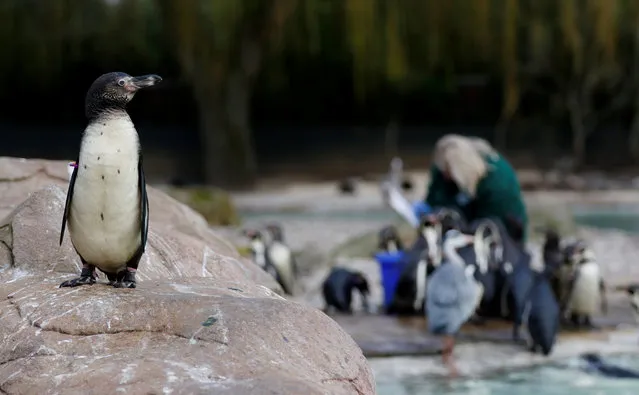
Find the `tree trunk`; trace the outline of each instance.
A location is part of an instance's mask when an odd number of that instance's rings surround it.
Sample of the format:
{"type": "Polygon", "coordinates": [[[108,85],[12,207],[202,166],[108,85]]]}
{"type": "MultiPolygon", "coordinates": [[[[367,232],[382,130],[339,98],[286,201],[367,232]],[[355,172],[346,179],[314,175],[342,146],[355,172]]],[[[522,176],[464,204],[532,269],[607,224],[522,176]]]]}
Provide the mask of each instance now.
{"type": "Polygon", "coordinates": [[[200,132],[202,148],[204,177],[207,184],[228,188],[248,188],[254,185],[256,178],[256,162],[254,145],[250,127],[250,105],[251,85],[249,79],[242,71],[238,70],[230,74],[221,86],[210,88],[196,87],[200,124],[200,132]]]}
{"type": "Polygon", "coordinates": [[[577,94],[578,93],[574,92],[569,94],[568,103],[568,107],[572,132],[572,143],[573,163],[576,170],[583,165],[585,157],[585,146],[587,134],[586,127],[584,123],[583,110],[577,94]]]}

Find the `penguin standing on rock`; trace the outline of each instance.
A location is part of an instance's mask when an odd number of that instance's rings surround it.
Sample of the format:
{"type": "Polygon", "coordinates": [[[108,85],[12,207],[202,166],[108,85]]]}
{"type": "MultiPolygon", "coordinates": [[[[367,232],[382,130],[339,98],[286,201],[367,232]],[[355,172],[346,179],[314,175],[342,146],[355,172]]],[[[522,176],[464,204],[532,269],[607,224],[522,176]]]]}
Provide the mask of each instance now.
{"type": "Polygon", "coordinates": [[[276,277],[285,292],[292,296],[296,278],[298,274],[298,270],[296,262],[291,250],[284,242],[283,232],[280,226],[275,224],[270,224],[265,227],[271,236],[271,240],[266,251],[268,255],[268,260],[274,268],[277,273],[276,277]]]}
{"type": "Polygon", "coordinates": [[[85,112],[89,122],[82,137],[80,151],[69,184],[60,235],[60,245],[63,239],[67,222],[72,243],[83,264],[80,277],[63,282],[59,287],[72,287],[95,283],[97,276],[96,268],[105,273],[111,285],[117,288],[135,288],[137,267],[146,247],[148,228],[148,203],[139,136],[125,108],[138,90],[155,85],[162,80],[158,75],[149,75],[134,77],[122,72],[113,72],[102,75],[95,80],[88,91],[85,102],[85,112]]]}

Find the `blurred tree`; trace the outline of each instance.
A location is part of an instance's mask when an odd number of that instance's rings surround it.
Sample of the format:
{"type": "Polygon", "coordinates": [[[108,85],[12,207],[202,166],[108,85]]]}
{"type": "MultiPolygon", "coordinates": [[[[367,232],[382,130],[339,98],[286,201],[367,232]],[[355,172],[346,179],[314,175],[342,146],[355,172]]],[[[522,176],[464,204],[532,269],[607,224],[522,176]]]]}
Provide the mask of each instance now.
{"type": "Polygon", "coordinates": [[[208,183],[224,186],[249,186],[256,180],[256,163],[250,124],[250,107],[253,84],[270,38],[274,37],[288,17],[294,5],[294,0],[234,0],[230,1],[204,0],[158,0],[165,24],[174,33],[174,51],[181,64],[184,75],[191,85],[198,104],[205,179],[208,183]]]}

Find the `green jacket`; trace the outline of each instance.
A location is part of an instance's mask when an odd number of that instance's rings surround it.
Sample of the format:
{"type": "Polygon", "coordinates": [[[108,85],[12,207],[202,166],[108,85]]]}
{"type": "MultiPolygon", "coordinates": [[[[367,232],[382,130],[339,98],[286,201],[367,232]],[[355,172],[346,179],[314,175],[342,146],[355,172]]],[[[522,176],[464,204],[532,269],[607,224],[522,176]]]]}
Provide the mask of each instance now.
{"type": "Polygon", "coordinates": [[[446,180],[436,166],[431,166],[431,180],[425,202],[432,207],[448,207],[455,208],[461,211],[469,222],[480,218],[493,217],[499,218],[504,224],[513,237],[516,233],[513,226],[512,219],[518,221],[523,231],[523,237],[519,241],[525,243],[528,231],[528,219],[526,209],[518,179],[514,170],[506,159],[499,155],[498,159],[485,158],[488,165],[488,173],[478,184],[475,198],[466,204],[462,201],[458,201],[459,190],[454,182],[446,180]]]}

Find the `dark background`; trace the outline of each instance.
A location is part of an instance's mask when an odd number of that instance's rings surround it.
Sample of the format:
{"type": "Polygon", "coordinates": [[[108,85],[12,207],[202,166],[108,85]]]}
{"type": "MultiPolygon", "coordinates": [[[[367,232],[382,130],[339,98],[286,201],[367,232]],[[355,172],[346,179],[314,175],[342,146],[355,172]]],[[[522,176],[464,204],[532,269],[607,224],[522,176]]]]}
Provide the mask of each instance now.
{"type": "Polygon", "coordinates": [[[247,187],[263,176],[336,177],[386,169],[390,156],[401,154],[408,168],[426,168],[430,148],[436,139],[448,132],[478,135],[489,139],[519,166],[549,167],[557,159],[569,155],[580,169],[622,170],[635,168],[639,142],[635,126],[639,55],[639,2],[626,1],[476,0],[453,1],[263,0],[184,0],[0,0],[0,127],[4,135],[0,155],[75,160],[84,126],[84,96],[91,83],[102,73],[121,70],[132,75],[156,73],[165,78],[161,85],[139,93],[128,108],[141,136],[150,181],[167,181],[175,178],[230,187],[247,187]],[[237,91],[244,93],[245,103],[228,101],[237,91]],[[395,124],[396,137],[388,137],[395,124]]]}

